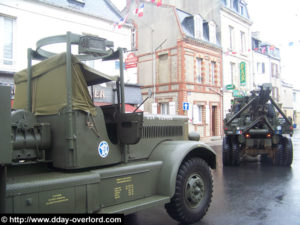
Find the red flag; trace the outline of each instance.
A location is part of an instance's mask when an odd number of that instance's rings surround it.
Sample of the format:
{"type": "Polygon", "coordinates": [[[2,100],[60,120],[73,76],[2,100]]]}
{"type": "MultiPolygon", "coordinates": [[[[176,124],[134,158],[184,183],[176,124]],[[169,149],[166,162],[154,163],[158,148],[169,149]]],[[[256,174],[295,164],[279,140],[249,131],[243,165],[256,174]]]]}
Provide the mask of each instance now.
{"type": "Polygon", "coordinates": [[[143,16],[144,4],[145,3],[141,4],[141,5],[136,11],[136,15],[137,13],[138,17],[142,17],[143,16]]]}
{"type": "Polygon", "coordinates": [[[162,4],[162,0],[157,0],[157,6],[161,6],[162,4]]]}
{"type": "Polygon", "coordinates": [[[119,22],[114,24],[114,27],[116,27],[117,25],[118,29],[122,28],[122,25],[124,25],[127,19],[128,15],[128,13],[122,20],[121,18],[119,22]]]}

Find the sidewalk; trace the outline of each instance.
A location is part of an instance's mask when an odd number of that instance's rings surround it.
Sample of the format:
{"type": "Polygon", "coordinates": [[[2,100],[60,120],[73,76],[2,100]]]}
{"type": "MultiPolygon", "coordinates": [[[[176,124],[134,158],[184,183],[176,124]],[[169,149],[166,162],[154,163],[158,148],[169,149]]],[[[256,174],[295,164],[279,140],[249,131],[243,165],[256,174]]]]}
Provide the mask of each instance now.
{"type": "Polygon", "coordinates": [[[222,145],[222,143],[223,137],[221,136],[212,136],[210,137],[200,137],[200,142],[203,142],[211,146],[222,145]]]}

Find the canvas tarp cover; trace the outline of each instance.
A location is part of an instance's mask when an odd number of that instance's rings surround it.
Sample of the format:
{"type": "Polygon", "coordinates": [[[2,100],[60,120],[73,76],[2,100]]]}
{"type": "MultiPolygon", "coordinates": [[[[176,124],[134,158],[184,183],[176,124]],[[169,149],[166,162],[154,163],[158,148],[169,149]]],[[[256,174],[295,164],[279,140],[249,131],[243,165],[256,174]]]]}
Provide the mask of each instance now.
{"type": "MultiPolygon", "coordinates": [[[[67,105],[66,72],[66,54],[63,53],[32,66],[32,112],[36,115],[48,115],[57,114],[63,107],[67,105]]],[[[96,111],[93,103],[88,92],[87,86],[111,81],[116,79],[115,77],[111,77],[93,69],[80,62],[76,57],[72,56],[72,106],[73,110],[82,110],[90,113],[94,115],[96,111]]],[[[13,109],[27,109],[27,68],[15,74],[14,77],[16,88],[14,104],[13,109]]]]}

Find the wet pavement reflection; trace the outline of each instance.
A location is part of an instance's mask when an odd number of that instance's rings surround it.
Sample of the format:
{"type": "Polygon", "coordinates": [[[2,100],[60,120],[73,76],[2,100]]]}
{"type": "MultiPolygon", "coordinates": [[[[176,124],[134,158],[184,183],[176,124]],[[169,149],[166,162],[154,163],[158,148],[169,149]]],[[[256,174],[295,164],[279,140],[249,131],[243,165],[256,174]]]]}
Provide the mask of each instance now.
{"type": "MultiPolygon", "coordinates": [[[[213,172],[214,180],[214,191],[211,205],[207,213],[198,224],[201,225],[279,225],[300,225],[300,129],[297,129],[293,137],[294,157],[292,166],[290,168],[282,167],[274,167],[270,165],[263,165],[258,162],[247,162],[243,163],[238,167],[222,167],[222,150],[221,146],[212,146],[217,154],[217,158],[218,168],[213,172]]],[[[132,225],[174,225],[179,223],[170,218],[163,207],[157,207],[125,217],[125,224],[132,225]]]]}

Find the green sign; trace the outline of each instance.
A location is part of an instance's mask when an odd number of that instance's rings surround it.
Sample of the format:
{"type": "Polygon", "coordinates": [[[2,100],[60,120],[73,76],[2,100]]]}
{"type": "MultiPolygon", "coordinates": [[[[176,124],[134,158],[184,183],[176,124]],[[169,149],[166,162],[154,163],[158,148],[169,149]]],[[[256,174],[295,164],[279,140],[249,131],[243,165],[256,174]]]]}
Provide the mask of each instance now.
{"type": "Polygon", "coordinates": [[[233,96],[236,97],[241,97],[240,92],[239,90],[234,90],[232,93],[233,96]]]}
{"type": "Polygon", "coordinates": [[[246,96],[246,92],[241,90],[233,90],[232,94],[234,98],[235,97],[241,97],[246,96]]]}
{"type": "Polygon", "coordinates": [[[233,84],[228,84],[230,85],[226,85],[226,89],[228,90],[232,90],[235,89],[235,85],[233,84]]]}
{"type": "Polygon", "coordinates": [[[245,86],[246,84],[246,64],[245,62],[241,62],[240,65],[240,82],[241,86],[245,86]]]}

